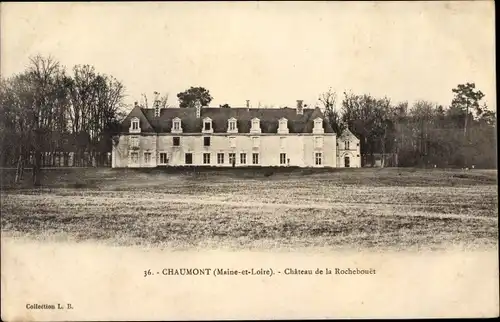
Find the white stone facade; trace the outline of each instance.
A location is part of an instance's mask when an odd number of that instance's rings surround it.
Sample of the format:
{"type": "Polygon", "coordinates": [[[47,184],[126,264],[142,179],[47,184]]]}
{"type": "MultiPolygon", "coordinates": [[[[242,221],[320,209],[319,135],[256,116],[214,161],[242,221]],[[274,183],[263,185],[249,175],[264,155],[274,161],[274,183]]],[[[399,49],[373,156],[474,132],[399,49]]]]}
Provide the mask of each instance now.
{"type": "Polygon", "coordinates": [[[360,140],[350,131],[347,128],[337,139],[337,162],[336,160],[337,167],[346,167],[357,168],[361,167],[361,159],[360,140]]]}
{"type": "Polygon", "coordinates": [[[287,166],[310,167],[337,167],[336,138],[335,134],[330,133],[318,135],[294,134],[212,134],[129,134],[121,135],[118,143],[113,148],[113,167],[146,167],[169,166],[184,166],[188,165],[201,166],[233,167],[232,159],[234,155],[236,167],[249,166],[287,166]]]}
{"type": "Polygon", "coordinates": [[[349,130],[345,131],[339,140],[319,109],[309,110],[303,109],[299,100],[297,109],[285,108],[281,109],[209,108],[163,109],[160,113],[136,106],[122,123],[122,132],[113,146],[112,168],[142,168],[164,166],[260,167],[361,167],[359,140],[349,130]]]}

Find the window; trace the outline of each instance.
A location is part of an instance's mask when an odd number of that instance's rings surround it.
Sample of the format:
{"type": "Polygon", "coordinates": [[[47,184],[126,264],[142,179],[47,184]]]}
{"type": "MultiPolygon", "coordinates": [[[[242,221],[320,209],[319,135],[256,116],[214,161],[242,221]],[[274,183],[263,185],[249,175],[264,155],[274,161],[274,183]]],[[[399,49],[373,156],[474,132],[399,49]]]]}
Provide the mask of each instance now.
{"type": "Polygon", "coordinates": [[[136,117],[135,117],[131,119],[130,128],[129,127],[129,132],[134,133],[140,133],[141,131],[140,126],[140,122],[138,118],[136,117]]]}
{"type": "Polygon", "coordinates": [[[180,146],[180,137],[173,137],[173,146],[180,146]]]}
{"type": "Polygon", "coordinates": [[[230,143],[230,147],[233,148],[237,147],[236,146],[236,138],[234,137],[230,137],[229,139],[230,143]]]}
{"type": "Polygon", "coordinates": [[[223,164],[224,162],[224,153],[217,153],[217,163],[219,164],[223,164]]]}
{"type": "Polygon", "coordinates": [[[322,165],[322,153],[315,153],[315,165],[322,165]]]}
{"type": "Polygon", "coordinates": [[[323,119],[319,117],[314,120],[314,124],[313,133],[324,133],[323,123],[323,119]]]}
{"type": "Polygon", "coordinates": [[[253,118],[251,122],[251,128],[250,132],[255,133],[261,133],[260,124],[260,120],[257,118],[253,118]]]}
{"type": "Polygon", "coordinates": [[[357,144],[358,148],[360,145],[358,142],[357,144]]]}
{"type": "Polygon", "coordinates": [[[205,133],[213,133],[212,121],[213,120],[208,117],[205,117],[203,120],[202,132],[205,133]]]}
{"type": "Polygon", "coordinates": [[[131,155],[131,162],[134,163],[138,163],[138,159],[139,155],[137,152],[132,152],[131,155]]]}
{"type": "Polygon", "coordinates": [[[286,164],[286,153],[280,153],[280,164],[282,165],[286,164]]]}
{"type": "Polygon", "coordinates": [[[281,118],[279,121],[278,133],[289,133],[288,126],[287,127],[287,122],[288,122],[286,118],[281,118]]]}
{"type": "Polygon", "coordinates": [[[228,132],[231,132],[236,133],[237,131],[237,123],[236,119],[232,118],[228,120],[228,132]]]}
{"type": "Polygon", "coordinates": [[[204,153],[203,156],[203,164],[210,164],[210,153],[204,153]]]}
{"type": "Polygon", "coordinates": [[[167,153],[160,153],[160,164],[167,164],[168,162],[167,153]]]}
{"type": "Polygon", "coordinates": [[[149,152],[145,152],[144,155],[144,161],[147,165],[148,164],[151,162],[151,153],[149,152]]]}
{"type": "Polygon", "coordinates": [[[193,162],[193,157],[192,153],[185,153],[185,164],[192,164],[193,162]]]}
{"type": "Polygon", "coordinates": [[[134,119],[131,124],[132,126],[132,130],[138,130],[139,128],[139,121],[138,119],[134,119]]]}
{"type": "Polygon", "coordinates": [[[172,132],[180,132],[182,131],[181,124],[181,120],[179,118],[175,118],[173,121],[172,128],[172,132]]]}
{"type": "Polygon", "coordinates": [[[137,137],[130,137],[130,147],[134,148],[138,148],[139,146],[139,138],[137,137]]]}
{"type": "Polygon", "coordinates": [[[316,137],[315,140],[315,147],[318,148],[322,148],[323,146],[323,138],[321,137],[316,137]]]}
{"type": "Polygon", "coordinates": [[[252,143],[254,148],[258,148],[259,146],[259,137],[252,137],[252,143]]]}
{"type": "Polygon", "coordinates": [[[211,141],[210,139],[212,138],[208,137],[204,137],[204,146],[210,146],[211,141]]]}
{"type": "Polygon", "coordinates": [[[246,164],[246,153],[241,153],[240,156],[240,164],[246,164]]]}
{"type": "Polygon", "coordinates": [[[257,153],[253,153],[252,156],[252,163],[255,164],[259,164],[259,154],[257,153]]]}
{"type": "Polygon", "coordinates": [[[345,141],[345,149],[348,150],[350,149],[349,144],[350,142],[349,141],[345,141]]]}
{"type": "Polygon", "coordinates": [[[229,163],[232,165],[236,163],[236,154],[234,153],[229,153],[229,163]]]}

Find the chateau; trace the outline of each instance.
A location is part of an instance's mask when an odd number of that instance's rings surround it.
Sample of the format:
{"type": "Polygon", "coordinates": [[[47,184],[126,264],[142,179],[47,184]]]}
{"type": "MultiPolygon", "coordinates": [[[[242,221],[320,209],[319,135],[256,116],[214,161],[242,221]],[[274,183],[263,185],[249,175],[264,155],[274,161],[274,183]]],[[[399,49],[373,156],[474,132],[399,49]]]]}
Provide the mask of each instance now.
{"type": "Polygon", "coordinates": [[[197,106],[192,108],[157,108],[141,108],[137,104],[121,124],[121,133],[113,146],[112,157],[112,168],[128,167],[189,166],[239,167],[256,166],[340,167],[361,167],[359,139],[348,130],[338,137],[334,132],[319,108],[311,109],[304,108],[301,100],[298,99],[296,108],[254,108],[246,107],[219,108],[197,106]]]}

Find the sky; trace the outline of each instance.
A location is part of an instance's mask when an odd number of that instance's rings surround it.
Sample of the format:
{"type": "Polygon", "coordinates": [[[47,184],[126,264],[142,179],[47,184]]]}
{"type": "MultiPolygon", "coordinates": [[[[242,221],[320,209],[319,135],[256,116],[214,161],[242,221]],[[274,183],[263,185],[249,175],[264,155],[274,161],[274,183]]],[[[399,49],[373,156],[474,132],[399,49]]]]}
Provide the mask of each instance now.
{"type": "Polygon", "coordinates": [[[310,106],[316,105],[319,94],[331,88],[337,92],[340,100],[344,91],[390,98],[393,102],[425,100],[448,106],[453,96],[451,89],[461,83],[472,82],[486,95],[484,100],[494,109],[495,97],[494,6],[493,1],[453,2],[305,2],[185,2],[19,3],[1,3],[1,70],[3,78],[22,71],[28,66],[29,57],[37,54],[53,56],[70,70],[75,64],[91,64],[97,71],[117,77],[126,87],[126,104],[141,100],[142,92],[151,98],[154,91],[169,95],[169,105],[178,106],[176,94],[192,86],[204,86],[213,95],[212,107],[227,103],[232,106],[244,106],[247,99],[252,106],[294,106],[299,99],[310,106]]]}

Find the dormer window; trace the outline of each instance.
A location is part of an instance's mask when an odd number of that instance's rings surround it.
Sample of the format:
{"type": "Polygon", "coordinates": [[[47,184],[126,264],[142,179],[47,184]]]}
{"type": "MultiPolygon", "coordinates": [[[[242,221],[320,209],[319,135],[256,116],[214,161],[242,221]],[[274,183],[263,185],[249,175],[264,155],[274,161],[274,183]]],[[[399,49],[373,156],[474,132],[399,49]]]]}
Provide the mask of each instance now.
{"type": "Polygon", "coordinates": [[[134,118],[132,119],[131,120],[131,124],[129,130],[129,132],[134,133],[141,133],[140,122],[138,118],[134,118]]]}
{"type": "Polygon", "coordinates": [[[250,132],[253,133],[261,133],[260,122],[261,121],[257,118],[253,118],[251,121],[251,127],[250,132]]]}
{"type": "Polygon", "coordinates": [[[173,119],[172,124],[172,133],[182,133],[181,119],[176,117],[176,118],[173,119]]]}
{"type": "Polygon", "coordinates": [[[202,132],[205,133],[213,133],[212,120],[209,118],[207,117],[203,119],[203,128],[202,132]]]}
{"type": "Polygon", "coordinates": [[[230,118],[228,121],[228,132],[231,133],[236,133],[238,132],[237,125],[237,120],[234,118],[230,118]]]}
{"type": "Polygon", "coordinates": [[[314,124],[313,133],[320,133],[320,134],[324,133],[323,123],[323,119],[319,117],[314,120],[314,124]]]}
{"type": "Polygon", "coordinates": [[[138,130],[139,128],[139,122],[138,120],[134,120],[132,123],[132,129],[134,130],[138,130]]]}
{"type": "Polygon", "coordinates": [[[285,118],[281,118],[279,121],[278,133],[282,134],[286,134],[289,133],[288,124],[287,126],[288,120],[285,118]]]}

